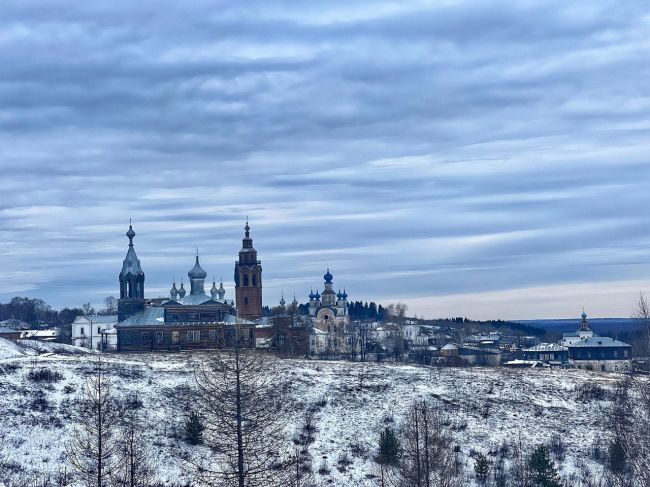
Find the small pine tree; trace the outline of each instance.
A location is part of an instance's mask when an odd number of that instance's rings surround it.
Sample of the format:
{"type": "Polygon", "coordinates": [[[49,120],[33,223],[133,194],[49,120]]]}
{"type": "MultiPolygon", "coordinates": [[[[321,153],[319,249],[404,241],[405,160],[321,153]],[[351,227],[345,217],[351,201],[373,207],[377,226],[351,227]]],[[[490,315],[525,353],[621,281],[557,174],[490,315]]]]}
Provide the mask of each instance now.
{"type": "Polygon", "coordinates": [[[540,445],[534,450],[529,459],[528,464],[531,476],[531,487],[563,487],[563,483],[562,483],[554,463],[550,457],[549,451],[544,445],[540,445]]]}
{"type": "Polygon", "coordinates": [[[626,454],[624,449],[622,443],[619,438],[617,438],[609,444],[609,465],[610,469],[614,472],[619,473],[624,471],[626,466],[626,454]]]}
{"type": "Polygon", "coordinates": [[[191,444],[195,445],[203,443],[203,432],[205,428],[200,417],[198,413],[194,412],[191,412],[184,426],[186,439],[191,444]]]}
{"type": "Polygon", "coordinates": [[[474,470],[477,478],[480,482],[484,482],[487,480],[490,468],[490,464],[486,456],[479,452],[476,457],[476,460],[474,466],[474,470]]]}
{"type": "Polygon", "coordinates": [[[389,427],[387,427],[380,433],[378,463],[386,465],[397,465],[399,461],[400,451],[400,445],[396,435],[393,429],[389,427]]]}

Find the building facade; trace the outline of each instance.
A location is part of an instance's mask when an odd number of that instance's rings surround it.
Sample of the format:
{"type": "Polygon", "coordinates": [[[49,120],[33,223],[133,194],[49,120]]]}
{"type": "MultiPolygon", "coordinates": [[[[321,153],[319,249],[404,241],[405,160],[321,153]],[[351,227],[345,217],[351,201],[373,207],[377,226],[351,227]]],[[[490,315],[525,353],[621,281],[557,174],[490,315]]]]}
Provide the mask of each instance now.
{"type": "Polygon", "coordinates": [[[560,344],[568,348],[568,354],[569,364],[576,368],[588,370],[611,372],[627,372],[632,370],[631,355],[631,345],[608,337],[601,337],[590,329],[587,319],[587,315],[583,310],[580,327],[576,332],[564,333],[560,344]]]}
{"type": "Polygon", "coordinates": [[[114,327],[118,322],[118,315],[95,315],[83,316],[77,316],[71,326],[71,337],[72,345],[102,351],[111,351],[117,349],[117,335],[114,327]]]}
{"type": "Polygon", "coordinates": [[[311,323],[310,342],[310,356],[337,356],[346,352],[347,346],[347,333],[349,325],[349,320],[347,300],[348,296],[345,290],[336,292],[333,291],[333,277],[328,268],[324,277],[324,289],[322,294],[311,291],[309,297],[309,315],[311,323]]]}

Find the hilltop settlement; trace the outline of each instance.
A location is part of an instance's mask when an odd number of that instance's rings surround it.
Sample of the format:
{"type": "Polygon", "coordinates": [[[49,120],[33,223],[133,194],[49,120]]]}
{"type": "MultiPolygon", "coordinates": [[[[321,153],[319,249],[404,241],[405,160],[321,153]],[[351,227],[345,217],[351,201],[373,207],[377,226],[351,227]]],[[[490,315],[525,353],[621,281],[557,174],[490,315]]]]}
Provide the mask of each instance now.
{"type": "Polygon", "coordinates": [[[248,221],[246,221],[241,247],[234,265],[234,299],[227,297],[223,282],[214,281],[206,292],[207,273],[201,265],[198,250],[187,274],[188,293],[185,281],[173,282],[167,297],[146,297],[145,272],[134,246],[135,231],[130,223],[127,233],[128,246],[118,278],[119,294],[116,305],[100,314],[84,312],[75,317],[67,336],[60,335],[60,329],[32,329],[14,318],[0,322],[0,337],[64,342],[102,352],[166,352],[228,348],[236,334],[246,336],[246,347],[261,349],[284,357],[322,359],[346,359],[354,361],[396,361],[429,365],[460,366],[464,365],[501,366],[513,368],[573,368],[611,372],[631,372],[633,365],[632,345],[608,336],[600,336],[591,329],[583,309],[579,328],[549,341],[542,330],[516,323],[501,322],[475,323],[463,319],[429,320],[406,317],[406,306],[398,303],[385,307],[348,300],[347,289],[335,289],[334,276],[328,267],[323,277],[323,289],[310,290],[307,302],[300,303],[295,295],[290,303],[282,297],[276,307],[263,306],[262,263],[254,246],[248,221]]]}

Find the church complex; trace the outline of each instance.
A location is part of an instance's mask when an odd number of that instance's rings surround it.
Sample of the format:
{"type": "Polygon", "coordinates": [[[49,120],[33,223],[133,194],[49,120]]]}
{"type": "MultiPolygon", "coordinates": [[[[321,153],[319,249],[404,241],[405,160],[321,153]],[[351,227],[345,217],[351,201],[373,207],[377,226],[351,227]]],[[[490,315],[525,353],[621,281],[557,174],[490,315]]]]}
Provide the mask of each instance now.
{"type": "Polygon", "coordinates": [[[255,326],[262,317],[262,268],[250,234],[250,228],[247,220],[239,258],[235,263],[235,302],[226,300],[222,281],[217,289],[214,280],[208,296],[205,289],[206,271],[201,267],[198,251],[193,266],[188,273],[190,288],[189,295],[182,281],[179,289],[173,281],[168,299],[147,300],[144,293],[145,285],[145,275],[133,244],[135,233],[131,224],[126,234],[129,240],[129,246],[119,275],[120,295],[118,302],[118,313],[115,326],[117,351],[183,350],[226,347],[232,344],[237,332],[246,346],[253,347],[255,343],[255,326]]]}
{"type": "MultiPolygon", "coordinates": [[[[247,219],[241,248],[234,266],[235,300],[226,300],[223,282],[213,281],[208,295],[205,288],[207,273],[201,266],[198,251],[194,259],[194,264],[187,274],[190,288],[188,293],[182,280],[178,287],[174,279],[168,298],[145,299],[145,275],[133,243],[136,234],[131,225],[126,233],[129,243],[119,276],[120,297],[117,302],[117,316],[91,317],[79,317],[73,324],[73,344],[103,350],[116,350],[120,352],[153,351],[171,351],[230,347],[237,336],[248,347],[254,347],[269,333],[269,320],[263,317],[262,280],[262,266],[250,235],[250,228],[247,219]]],[[[347,293],[333,290],[333,275],[327,270],[322,294],[312,291],[309,296],[309,315],[301,327],[305,335],[305,342],[311,355],[327,353],[341,354],[345,348],[347,330],[349,325],[347,293]]],[[[293,308],[297,309],[298,304],[294,297],[293,308]]],[[[284,309],[283,299],[280,307],[284,309]]]]}

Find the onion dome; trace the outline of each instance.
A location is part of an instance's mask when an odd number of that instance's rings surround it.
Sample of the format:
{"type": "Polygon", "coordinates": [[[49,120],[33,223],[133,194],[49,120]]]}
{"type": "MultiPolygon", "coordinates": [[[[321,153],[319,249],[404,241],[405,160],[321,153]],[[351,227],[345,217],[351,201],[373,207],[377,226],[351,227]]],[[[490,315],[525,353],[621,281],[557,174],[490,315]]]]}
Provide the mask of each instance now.
{"type": "Polygon", "coordinates": [[[176,287],[175,281],[174,280],[173,285],[170,291],[170,295],[172,300],[176,300],[178,297],[179,292],[177,288],[176,287]]]}
{"type": "Polygon", "coordinates": [[[344,289],[344,290],[342,294],[342,298],[343,300],[347,300],[348,295],[347,294],[345,288],[344,289]]]}
{"type": "Polygon", "coordinates": [[[222,280],[221,278],[219,289],[218,287],[218,292],[219,300],[223,300],[225,293],[225,291],[222,280]]]}
{"type": "Polygon", "coordinates": [[[328,267],[325,275],[323,276],[326,283],[331,283],[333,278],[332,274],[330,272],[328,267]]]}
{"type": "Polygon", "coordinates": [[[341,300],[342,298],[342,294],[340,290],[340,287],[339,290],[337,294],[336,293],[337,299],[341,300]]]}
{"type": "Polygon", "coordinates": [[[181,283],[179,291],[179,296],[182,300],[186,294],[186,290],[184,289],[184,285],[182,281],[181,282],[181,283]]]}
{"type": "Polygon", "coordinates": [[[213,279],[213,285],[211,289],[210,290],[211,295],[213,299],[217,299],[218,290],[216,286],[216,282],[214,278],[213,279]]]}
{"type": "Polygon", "coordinates": [[[279,302],[281,307],[284,307],[286,303],[286,302],[283,296],[283,292],[281,298],[280,302],[279,302]]]}
{"type": "Polygon", "coordinates": [[[314,299],[318,301],[319,299],[320,301],[320,294],[317,292],[319,291],[317,291],[314,296],[314,299]]]}
{"type": "Polygon", "coordinates": [[[130,274],[133,276],[144,276],[139,259],[138,259],[134,248],[133,241],[134,236],[136,235],[132,228],[131,221],[130,222],[129,229],[126,233],[126,235],[129,239],[129,247],[125,258],[123,262],[122,270],[120,274],[121,278],[125,278],[130,274]]]}
{"type": "Polygon", "coordinates": [[[188,272],[188,277],[191,279],[205,279],[207,275],[206,271],[200,266],[199,261],[199,257],[197,253],[195,260],[195,264],[193,268],[188,272]]]}
{"type": "Polygon", "coordinates": [[[130,220],[130,223],[128,231],[126,232],[126,236],[128,237],[130,241],[129,246],[133,246],[133,238],[134,238],[136,234],[132,228],[132,225],[130,220]]]}
{"type": "Polygon", "coordinates": [[[309,297],[310,301],[315,299],[315,295],[313,291],[313,289],[311,289],[310,292],[309,297]]]}
{"type": "Polygon", "coordinates": [[[295,293],[294,291],[294,296],[293,298],[292,305],[294,308],[298,307],[299,304],[296,298],[295,293]]]}
{"type": "Polygon", "coordinates": [[[583,320],[586,320],[587,319],[587,315],[584,309],[583,310],[582,314],[581,316],[583,320]]]}

